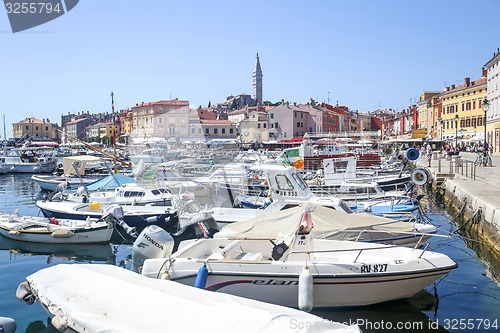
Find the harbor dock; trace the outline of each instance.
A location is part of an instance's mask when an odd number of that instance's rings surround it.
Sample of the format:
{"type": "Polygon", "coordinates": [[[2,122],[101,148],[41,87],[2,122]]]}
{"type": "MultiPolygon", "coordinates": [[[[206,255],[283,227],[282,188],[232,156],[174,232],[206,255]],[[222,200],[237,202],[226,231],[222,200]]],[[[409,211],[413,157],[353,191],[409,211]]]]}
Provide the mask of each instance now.
{"type": "Polygon", "coordinates": [[[435,151],[429,168],[427,157],[421,157],[415,161],[417,166],[427,168],[430,173],[432,191],[442,198],[446,206],[454,212],[461,226],[469,225],[473,233],[477,235],[481,241],[491,244],[491,248],[497,258],[500,258],[500,155],[492,155],[493,166],[475,166],[474,162],[478,153],[466,152],[461,152],[458,157],[450,157],[435,151]]]}

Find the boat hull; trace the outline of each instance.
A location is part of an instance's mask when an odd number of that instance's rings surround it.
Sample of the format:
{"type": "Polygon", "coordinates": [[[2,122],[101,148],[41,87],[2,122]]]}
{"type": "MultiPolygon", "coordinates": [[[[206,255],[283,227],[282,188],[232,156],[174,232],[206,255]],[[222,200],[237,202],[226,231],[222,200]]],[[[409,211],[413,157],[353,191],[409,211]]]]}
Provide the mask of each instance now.
{"type": "MultiPolygon", "coordinates": [[[[378,274],[359,276],[352,275],[342,276],[317,276],[313,275],[314,280],[313,293],[314,307],[329,307],[362,306],[411,297],[456,267],[449,267],[444,269],[423,271],[418,273],[378,274]]],[[[290,270],[290,266],[281,268],[277,273],[258,274],[230,273],[226,270],[217,270],[211,262],[209,266],[209,273],[205,290],[217,291],[270,303],[292,307],[298,307],[299,277],[300,271],[295,268],[295,274],[282,274],[290,270]]],[[[172,280],[188,285],[195,286],[196,275],[183,278],[177,278],[173,275],[172,280]]]]}
{"type": "MultiPolygon", "coordinates": [[[[124,209],[123,221],[129,226],[136,228],[138,232],[142,231],[147,225],[157,225],[167,230],[171,230],[171,225],[178,221],[177,213],[167,208],[149,209],[153,207],[141,206],[135,206],[125,205],[121,207],[124,209]],[[155,222],[148,222],[149,217],[155,222]]],[[[38,201],[37,205],[40,209],[45,217],[53,217],[63,219],[67,219],[86,220],[88,217],[100,219],[103,213],[104,206],[98,209],[92,209],[92,203],[55,202],[45,201],[38,201]]]]}
{"type": "Polygon", "coordinates": [[[16,232],[16,230],[0,226],[0,234],[6,238],[18,241],[38,243],[59,244],[84,244],[105,243],[110,241],[114,229],[105,227],[99,228],[94,228],[87,230],[76,230],[66,236],[60,237],[55,236],[53,232],[49,230],[27,231],[16,232]]]}

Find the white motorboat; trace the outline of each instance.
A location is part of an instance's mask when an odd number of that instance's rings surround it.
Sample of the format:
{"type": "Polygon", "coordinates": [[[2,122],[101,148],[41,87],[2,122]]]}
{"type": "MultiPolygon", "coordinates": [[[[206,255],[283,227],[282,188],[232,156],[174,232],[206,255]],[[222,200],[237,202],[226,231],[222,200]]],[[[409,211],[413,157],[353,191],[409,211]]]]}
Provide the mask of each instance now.
{"type": "Polygon", "coordinates": [[[279,213],[281,222],[267,223],[265,228],[250,226],[223,238],[201,239],[181,242],[177,251],[165,258],[145,259],[141,274],[153,278],[165,278],[185,284],[201,286],[207,290],[217,291],[276,304],[307,309],[315,307],[360,306],[410,297],[458,266],[447,255],[420,249],[359,242],[318,239],[315,219],[311,217],[311,207],[304,205],[301,221],[290,222],[290,210],[279,213]],[[284,229],[284,223],[290,227],[284,229]]]}
{"type": "Polygon", "coordinates": [[[172,206],[172,201],[177,195],[172,194],[167,187],[146,187],[133,183],[129,183],[117,187],[113,190],[105,190],[89,191],[83,186],[79,187],[75,192],[66,193],[61,196],[61,200],[80,203],[97,201],[102,204],[107,203],[114,203],[122,205],[142,205],[165,206],[172,206]]]}
{"type": "Polygon", "coordinates": [[[35,155],[32,151],[17,149],[10,149],[4,156],[0,156],[0,160],[5,166],[7,172],[18,173],[48,173],[53,171],[56,167],[54,158],[50,156],[39,156],[35,155]]]}
{"type": "Polygon", "coordinates": [[[129,157],[132,164],[134,166],[138,165],[141,160],[142,160],[144,164],[157,164],[166,162],[165,151],[164,149],[160,148],[150,148],[143,150],[140,154],[136,155],[130,155],[129,157]]]}
{"type": "Polygon", "coordinates": [[[9,239],[26,242],[58,244],[75,244],[84,243],[88,244],[97,243],[105,243],[110,241],[115,225],[115,218],[111,215],[104,212],[102,219],[89,219],[84,220],[64,219],[49,218],[32,216],[23,216],[16,213],[12,214],[0,214],[0,234],[9,239]]]}
{"type": "Polygon", "coordinates": [[[16,296],[28,304],[33,304],[36,299],[52,318],[51,322],[59,331],[78,332],[204,332],[208,333],[219,332],[361,332],[357,326],[349,326],[328,320],[300,311],[225,294],[213,293],[167,281],[150,279],[125,269],[112,265],[85,264],[73,265],[60,264],[40,270],[29,276],[17,287],[16,296]],[[162,309],[160,313],[151,309],[162,309]],[[194,317],[185,316],[192,313],[194,317]]]}

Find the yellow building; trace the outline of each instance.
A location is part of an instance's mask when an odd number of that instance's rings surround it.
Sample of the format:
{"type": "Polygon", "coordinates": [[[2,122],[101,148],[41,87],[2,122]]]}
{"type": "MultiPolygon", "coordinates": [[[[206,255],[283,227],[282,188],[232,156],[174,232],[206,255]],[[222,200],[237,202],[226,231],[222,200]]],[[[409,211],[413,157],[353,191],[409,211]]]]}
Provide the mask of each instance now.
{"type": "Polygon", "coordinates": [[[439,92],[433,91],[421,92],[417,106],[418,118],[417,116],[418,121],[416,129],[425,129],[423,136],[420,132],[417,136],[414,132],[413,137],[424,138],[433,138],[437,137],[436,116],[434,110],[435,101],[435,97],[441,93],[439,92]]]}
{"type": "Polygon", "coordinates": [[[484,112],[481,107],[482,101],[487,95],[486,77],[482,77],[471,82],[470,78],[464,78],[464,84],[457,87],[453,85],[446,87],[446,91],[441,94],[442,108],[442,112],[441,116],[443,129],[443,139],[449,139],[454,146],[456,135],[459,139],[464,138],[480,137],[484,131],[484,112]]]}
{"type": "Polygon", "coordinates": [[[12,124],[13,128],[13,139],[28,138],[45,138],[50,139],[58,137],[57,132],[58,125],[50,123],[49,119],[45,119],[41,120],[33,117],[30,117],[18,122],[12,124]]]}

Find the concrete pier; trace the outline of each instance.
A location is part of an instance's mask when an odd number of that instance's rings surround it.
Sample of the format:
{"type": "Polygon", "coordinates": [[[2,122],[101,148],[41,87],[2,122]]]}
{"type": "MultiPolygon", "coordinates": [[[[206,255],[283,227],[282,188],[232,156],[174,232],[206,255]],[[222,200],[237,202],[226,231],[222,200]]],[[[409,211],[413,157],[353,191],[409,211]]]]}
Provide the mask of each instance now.
{"type": "Polygon", "coordinates": [[[476,153],[466,153],[462,152],[459,156],[450,158],[435,152],[429,168],[427,157],[421,157],[415,161],[416,167],[425,167],[431,173],[432,190],[442,197],[446,206],[452,209],[456,214],[460,223],[470,225],[471,230],[476,233],[482,240],[492,245],[491,249],[496,252],[496,256],[500,257],[500,156],[492,156],[493,167],[479,166],[474,165],[477,155],[476,153]]]}

